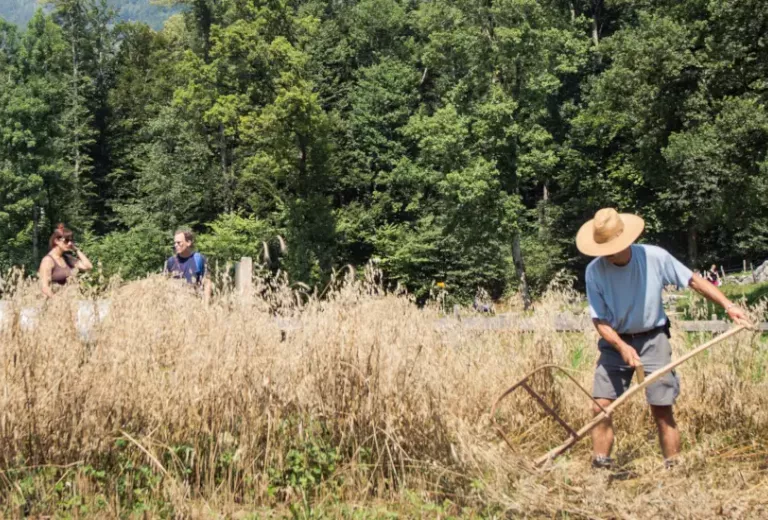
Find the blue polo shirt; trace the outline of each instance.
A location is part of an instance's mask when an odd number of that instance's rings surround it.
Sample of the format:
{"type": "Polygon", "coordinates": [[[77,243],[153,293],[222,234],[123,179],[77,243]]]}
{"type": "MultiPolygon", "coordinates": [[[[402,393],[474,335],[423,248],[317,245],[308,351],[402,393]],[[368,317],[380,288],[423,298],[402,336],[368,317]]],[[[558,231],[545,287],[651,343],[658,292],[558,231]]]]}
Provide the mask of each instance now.
{"type": "Polygon", "coordinates": [[[674,285],[679,289],[688,286],[692,277],[692,272],[665,250],[657,246],[643,245],[631,245],[631,261],[626,266],[616,266],[603,257],[596,258],[586,268],[586,286],[591,318],[607,321],[619,334],[643,332],[663,325],[667,319],[662,302],[662,291],[665,286],[674,285]]]}

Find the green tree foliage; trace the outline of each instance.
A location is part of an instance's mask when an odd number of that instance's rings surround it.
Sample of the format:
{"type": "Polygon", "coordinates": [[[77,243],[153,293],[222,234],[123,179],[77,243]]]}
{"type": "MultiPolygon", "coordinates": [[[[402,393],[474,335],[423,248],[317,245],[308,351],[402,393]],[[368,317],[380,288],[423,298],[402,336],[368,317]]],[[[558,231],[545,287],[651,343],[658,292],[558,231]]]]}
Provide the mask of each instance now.
{"type": "Polygon", "coordinates": [[[584,94],[568,140],[569,164],[561,173],[562,184],[567,187],[560,195],[579,198],[584,204],[567,217],[582,216],[597,205],[614,204],[648,215],[651,233],[693,263],[765,254],[762,214],[766,203],[757,201],[765,182],[764,81],[759,63],[764,50],[754,44],[755,24],[767,20],[765,6],[729,3],[727,8],[719,2],[687,2],[670,5],[653,2],[634,16],[631,23],[601,43],[600,51],[609,65],[585,84],[584,94]],[[743,32],[742,26],[752,35],[736,43],[732,36],[734,32],[743,32]],[[586,170],[591,175],[577,174],[586,170]]]}
{"type": "Polygon", "coordinates": [[[281,249],[280,239],[275,230],[271,225],[252,216],[247,217],[234,213],[221,214],[215,221],[209,223],[207,232],[198,237],[197,242],[200,249],[205,251],[211,265],[218,263],[223,266],[228,262],[236,261],[243,257],[252,257],[256,263],[260,263],[267,267],[279,264],[281,249]]]}
{"type": "Polygon", "coordinates": [[[527,300],[564,267],[580,271],[586,259],[578,255],[572,241],[578,226],[602,205],[642,213],[648,224],[648,236],[694,265],[762,259],[768,249],[768,111],[768,61],[763,33],[768,21],[768,4],[759,1],[487,0],[236,1],[184,0],[162,27],[122,22],[107,4],[91,0],[54,0],[22,30],[0,23],[0,264],[38,264],[49,230],[60,220],[88,235],[88,245],[107,273],[132,278],[159,269],[170,250],[170,235],[178,226],[189,225],[201,232],[200,249],[222,265],[248,255],[269,269],[287,271],[295,280],[318,284],[343,265],[377,261],[390,284],[401,284],[423,299],[436,282],[445,282],[454,296],[470,299],[480,287],[496,297],[519,290],[527,300]]]}
{"type": "Polygon", "coordinates": [[[69,180],[63,174],[58,148],[61,117],[64,111],[62,79],[65,73],[65,57],[66,45],[60,28],[39,12],[31,21],[26,32],[19,39],[11,26],[2,24],[2,77],[3,87],[0,93],[0,119],[2,146],[0,153],[1,189],[3,200],[0,216],[3,220],[3,238],[6,245],[0,257],[4,262],[25,265],[33,271],[41,254],[45,252],[45,233],[40,231],[61,216],[60,208],[69,180]]]}
{"type": "MultiPolygon", "coordinates": [[[[165,2],[158,2],[147,0],[108,0],[108,5],[117,12],[119,19],[123,21],[133,21],[144,22],[154,29],[159,30],[167,18],[179,10],[165,2]]],[[[25,26],[34,15],[38,3],[34,0],[0,0],[0,17],[19,26],[25,26]]]]}
{"type": "Polygon", "coordinates": [[[149,273],[156,273],[161,272],[165,264],[166,259],[173,254],[172,232],[168,232],[160,229],[151,224],[141,224],[126,231],[113,231],[97,239],[92,237],[83,244],[83,248],[88,250],[88,254],[98,261],[97,268],[105,278],[119,276],[123,279],[132,279],[144,277],[149,273]]]}

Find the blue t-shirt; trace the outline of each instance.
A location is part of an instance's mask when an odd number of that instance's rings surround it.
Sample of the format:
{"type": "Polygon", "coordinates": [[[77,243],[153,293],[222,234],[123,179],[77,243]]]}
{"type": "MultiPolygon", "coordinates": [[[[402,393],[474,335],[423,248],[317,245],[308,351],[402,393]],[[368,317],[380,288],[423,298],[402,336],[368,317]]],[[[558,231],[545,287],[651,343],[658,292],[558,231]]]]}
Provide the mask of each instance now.
{"type": "Polygon", "coordinates": [[[639,333],[661,326],[666,322],[667,318],[663,308],[661,293],[665,286],[674,285],[678,288],[688,287],[693,273],[665,250],[657,246],[641,245],[631,245],[631,261],[626,266],[616,266],[603,257],[596,258],[586,268],[586,284],[588,301],[592,318],[606,321],[619,333],[639,333]]]}
{"type": "Polygon", "coordinates": [[[166,272],[170,273],[175,278],[183,278],[189,283],[197,284],[201,282],[205,274],[206,266],[206,260],[203,254],[197,252],[185,258],[177,254],[170,257],[166,263],[166,272]],[[199,261],[194,258],[199,256],[199,261]]]}

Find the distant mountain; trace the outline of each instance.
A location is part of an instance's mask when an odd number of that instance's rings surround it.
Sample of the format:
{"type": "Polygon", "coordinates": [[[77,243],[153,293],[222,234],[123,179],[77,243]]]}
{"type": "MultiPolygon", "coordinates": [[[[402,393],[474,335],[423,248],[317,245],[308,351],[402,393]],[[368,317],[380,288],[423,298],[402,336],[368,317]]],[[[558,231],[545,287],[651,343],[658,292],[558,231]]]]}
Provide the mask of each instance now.
{"type": "MultiPolygon", "coordinates": [[[[117,11],[117,19],[125,21],[140,21],[146,23],[155,29],[160,29],[167,18],[172,14],[179,11],[179,9],[159,6],[151,4],[149,0],[107,0],[107,3],[117,11]]],[[[0,0],[0,17],[17,25],[24,27],[32,16],[37,8],[44,4],[34,0],[0,0]]]]}

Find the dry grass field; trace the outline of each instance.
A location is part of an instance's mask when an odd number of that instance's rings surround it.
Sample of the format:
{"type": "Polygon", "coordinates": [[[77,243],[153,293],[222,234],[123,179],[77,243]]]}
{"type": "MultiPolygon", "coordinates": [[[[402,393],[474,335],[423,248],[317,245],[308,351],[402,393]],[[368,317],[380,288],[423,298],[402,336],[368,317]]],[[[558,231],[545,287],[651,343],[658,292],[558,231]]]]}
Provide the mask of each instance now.
{"type": "MultiPolygon", "coordinates": [[[[560,334],[548,329],[549,318],[573,297],[566,288],[549,292],[536,306],[542,329],[530,334],[467,331],[436,328],[437,308],[418,309],[406,296],[385,294],[366,282],[340,285],[319,301],[279,284],[260,287],[259,296],[246,300],[220,293],[208,307],[183,288],[156,277],[110,289],[111,312],[87,342],[78,334],[73,317],[80,294],[74,286],[42,307],[37,328],[26,330],[13,318],[0,331],[0,508],[4,517],[125,518],[386,518],[409,517],[450,518],[765,518],[768,514],[768,347],[757,334],[743,333],[682,366],[683,393],[677,407],[684,445],[683,464],[664,471],[649,410],[641,397],[616,413],[618,473],[590,470],[588,441],[544,470],[534,470],[529,462],[563,439],[564,433],[525,396],[505,401],[497,417],[517,449],[511,451],[489,427],[489,406],[498,393],[539,363],[556,363],[571,369],[588,388],[595,359],[596,333],[560,334]],[[301,326],[282,334],[275,315],[293,319],[301,326]]],[[[536,385],[572,425],[588,420],[587,404],[563,378],[540,379],[536,385]]],[[[41,304],[33,287],[6,283],[3,289],[11,309],[41,304]]],[[[677,355],[708,338],[675,332],[672,342],[677,355]]]]}

